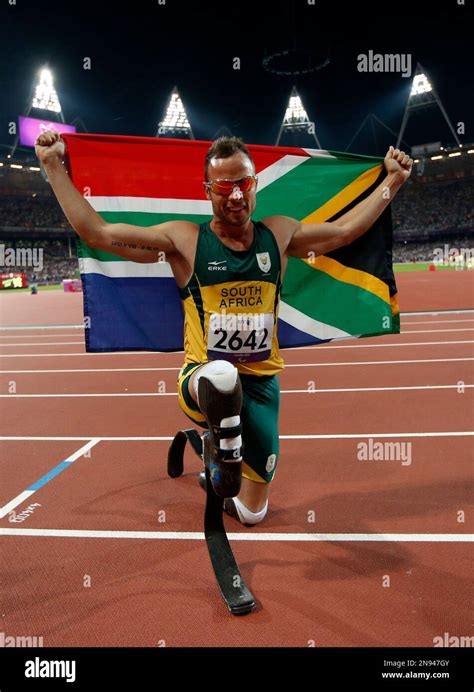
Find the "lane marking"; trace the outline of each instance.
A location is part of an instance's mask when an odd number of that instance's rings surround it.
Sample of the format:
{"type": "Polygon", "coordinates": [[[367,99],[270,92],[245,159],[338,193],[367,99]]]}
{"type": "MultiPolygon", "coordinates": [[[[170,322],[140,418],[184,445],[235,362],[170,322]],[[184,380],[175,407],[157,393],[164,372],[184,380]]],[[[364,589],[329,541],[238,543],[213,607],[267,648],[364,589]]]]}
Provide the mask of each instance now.
{"type": "Polygon", "coordinates": [[[21,331],[32,330],[65,329],[84,329],[84,324],[67,324],[63,325],[34,325],[22,326],[24,325],[16,326],[0,326],[0,331],[21,331]]]}
{"type": "MultiPolygon", "coordinates": [[[[37,330],[60,329],[84,329],[84,324],[66,324],[64,325],[38,325],[0,326],[0,331],[14,331],[37,330]]],[[[422,315],[437,316],[466,314],[470,314],[474,313],[474,309],[447,309],[449,310],[425,311],[421,311],[401,312],[400,314],[401,318],[422,315]]]]}
{"type": "MultiPolygon", "coordinates": [[[[439,321],[439,320],[415,321],[410,320],[402,323],[410,326],[416,324],[438,324],[436,325],[442,324],[442,325],[446,324],[457,323],[474,322],[474,319],[470,318],[465,319],[443,320],[439,321]]],[[[64,336],[69,336],[68,334],[64,336]]],[[[6,338],[8,337],[3,337],[6,338]]],[[[15,337],[10,337],[13,338],[15,337]]]]}
{"type": "MultiPolygon", "coordinates": [[[[360,388],[325,388],[284,390],[280,390],[280,394],[309,394],[313,395],[325,393],[334,393],[392,391],[436,390],[459,389],[459,384],[450,384],[448,385],[429,385],[407,386],[374,387],[360,388]]],[[[178,392],[116,392],[114,393],[48,393],[42,394],[38,393],[26,394],[0,394],[0,398],[90,398],[125,397],[156,397],[167,396],[178,397],[178,392]]],[[[462,383],[463,389],[473,388],[474,384],[468,384],[462,383]]]]}
{"type": "Polygon", "coordinates": [[[0,519],[4,517],[15,508],[21,504],[38,490],[45,485],[56,476],[67,468],[73,463],[82,455],[99,442],[100,438],[93,438],[79,449],[31,485],[24,491],[14,498],[0,509],[0,519]]]}
{"type": "MultiPolygon", "coordinates": [[[[406,346],[411,347],[415,346],[438,345],[467,344],[474,344],[474,340],[457,340],[455,341],[416,342],[390,343],[339,345],[326,345],[326,344],[311,346],[304,346],[291,349],[281,349],[281,351],[286,353],[292,351],[313,350],[318,349],[322,350],[356,348],[390,348],[406,346]]],[[[67,356],[72,354],[63,354],[67,356]]],[[[5,356],[8,357],[16,357],[14,356],[5,356]]],[[[50,354],[54,356],[58,354],[50,354]]]]}
{"type": "MultiPolygon", "coordinates": [[[[366,365],[403,364],[461,362],[474,361],[474,357],[466,357],[462,358],[417,359],[413,360],[392,360],[370,361],[333,362],[323,363],[297,363],[285,364],[285,368],[300,367],[324,367],[343,366],[366,365]]],[[[150,368],[104,368],[84,369],[80,368],[72,369],[21,370],[0,370],[0,374],[24,374],[79,373],[106,372],[142,372],[165,371],[179,371],[181,367],[152,367],[150,368]]]]}
{"type": "MultiPolygon", "coordinates": [[[[431,431],[429,432],[402,432],[380,433],[375,432],[367,433],[331,434],[287,435],[279,435],[279,439],[284,440],[303,440],[326,439],[353,439],[386,438],[459,437],[474,436],[474,431],[431,431]]],[[[0,441],[76,441],[91,440],[93,436],[0,436],[0,441]]],[[[174,436],[97,436],[93,438],[99,441],[149,441],[153,442],[158,441],[170,441],[174,439],[174,436]]]]}
{"type": "MultiPolygon", "coordinates": [[[[281,349],[285,354],[289,352],[298,352],[304,350],[313,350],[317,349],[322,350],[355,348],[390,348],[406,346],[411,347],[415,346],[438,345],[467,344],[473,344],[474,340],[458,340],[454,341],[416,342],[390,343],[339,345],[327,345],[305,346],[288,349],[281,349]]],[[[183,351],[164,352],[154,351],[121,351],[117,352],[106,352],[88,353],[84,352],[62,353],[53,353],[49,354],[39,353],[17,354],[1,354],[0,358],[4,359],[9,358],[21,358],[44,357],[54,358],[61,357],[84,357],[105,356],[109,357],[116,356],[146,355],[151,356],[155,356],[174,355],[178,353],[182,354],[183,351]]]]}
{"type": "MultiPolygon", "coordinates": [[[[44,347],[54,345],[54,346],[61,345],[83,345],[85,341],[60,342],[31,343],[27,342],[5,343],[0,344],[4,348],[8,347],[29,346],[44,347]]],[[[474,331],[474,327],[469,327],[467,328],[435,329],[421,330],[403,330],[401,335],[412,334],[439,333],[474,331]]],[[[357,338],[354,335],[347,338],[357,338]]],[[[386,336],[392,336],[390,333],[386,336]]],[[[318,345],[319,349],[322,346],[318,345]]]]}
{"type": "MultiPolygon", "coordinates": [[[[229,539],[235,541],[246,541],[329,542],[427,542],[436,543],[440,542],[459,543],[474,542],[474,534],[450,533],[315,533],[268,533],[240,532],[227,534],[229,539]]],[[[56,529],[0,528],[0,535],[7,536],[54,537],[63,538],[79,538],[172,540],[205,540],[204,532],[130,531],[56,529]]]]}

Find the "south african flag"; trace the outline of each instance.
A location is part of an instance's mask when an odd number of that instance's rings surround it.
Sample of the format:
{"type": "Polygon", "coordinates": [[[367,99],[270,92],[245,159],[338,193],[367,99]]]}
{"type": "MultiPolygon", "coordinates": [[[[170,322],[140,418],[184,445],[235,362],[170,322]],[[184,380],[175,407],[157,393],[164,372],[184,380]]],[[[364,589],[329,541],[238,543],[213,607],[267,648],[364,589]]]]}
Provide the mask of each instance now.
{"type": "MultiPolygon", "coordinates": [[[[68,170],[74,184],[99,214],[109,222],[122,222],[146,227],[176,218],[200,223],[212,217],[211,203],[204,197],[202,182],[205,156],[210,142],[104,135],[64,134],[68,149],[68,170]]],[[[353,243],[327,255],[305,259],[290,258],[283,284],[279,316],[278,337],[281,348],[315,344],[343,338],[399,333],[399,315],[392,263],[392,236],[390,206],[369,231],[353,243]]],[[[78,237],[79,262],[83,286],[87,352],[136,350],[173,351],[183,349],[183,314],[177,286],[168,263],[164,261],[148,264],[136,263],[89,247],[78,237]]],[[[259,178],[255,220],[272,215],[286,215],[308,223],[336,220],[369,194],[385,175],[382,159],[324,150],[249,145],[259,178]]]]}

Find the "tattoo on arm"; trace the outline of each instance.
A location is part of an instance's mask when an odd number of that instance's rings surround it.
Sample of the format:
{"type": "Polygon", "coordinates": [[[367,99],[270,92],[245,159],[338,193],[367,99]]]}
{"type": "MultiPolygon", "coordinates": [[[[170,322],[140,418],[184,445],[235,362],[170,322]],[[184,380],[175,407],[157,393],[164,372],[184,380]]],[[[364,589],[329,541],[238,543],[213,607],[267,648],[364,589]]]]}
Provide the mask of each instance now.
{"type": "Polygon", "coordinates": [[[151,246],[139,245],[139,244],[123,242],[119,241],[111,241],[111,246],[121,247],[125,248],[141,250],[144,250],[152,252],[159,252],[159,248],[151,246]]]}

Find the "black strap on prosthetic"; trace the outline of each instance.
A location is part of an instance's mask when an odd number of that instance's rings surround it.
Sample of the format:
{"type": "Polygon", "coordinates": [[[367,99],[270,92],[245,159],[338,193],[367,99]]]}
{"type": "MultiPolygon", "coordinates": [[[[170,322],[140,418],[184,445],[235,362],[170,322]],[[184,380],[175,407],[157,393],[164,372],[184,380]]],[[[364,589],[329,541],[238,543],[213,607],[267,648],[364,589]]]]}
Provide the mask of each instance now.
{"type": "Polygon", "coordinates": [[[204,375],[199,379],[198,388],[198,395],[199,407],[209,426],[209,453],[204,455],[204,464],[209,471],[212,485],[216,494],[221,497],[234,497],[239,493],[241,485],[242,463],[242,447],[234,450],[224,450],[220,448],[220,440],[227,439],[243,434],[241,424],[227,428],[220,425],[222,419],[240,415],[243,401],[242,386],[238,374],[233,390],[229,392],[222,392],[204,375]]]}
{"type": "MultiPolygon", "coordinates": [[[[206,502],[204,522],[204,530],[207,548],[220,592],[230,612],[235,615],[243,615],[251,612],[256,606],[254,597],[246,585],[241,575],[226,534],[223,519],[223,498],[218,496],[214,491],[210,476],[209,467],[205,464],[206,490],[206,502]]],[[[188,441],[201,460],[210,453],[209,431],[204,434],[202,439],[196,429],[185,429],[178,432],[172,442],[168,452],[168,475],[173,478],[179,477],[184,472],[184,450],[188,441]]]]}

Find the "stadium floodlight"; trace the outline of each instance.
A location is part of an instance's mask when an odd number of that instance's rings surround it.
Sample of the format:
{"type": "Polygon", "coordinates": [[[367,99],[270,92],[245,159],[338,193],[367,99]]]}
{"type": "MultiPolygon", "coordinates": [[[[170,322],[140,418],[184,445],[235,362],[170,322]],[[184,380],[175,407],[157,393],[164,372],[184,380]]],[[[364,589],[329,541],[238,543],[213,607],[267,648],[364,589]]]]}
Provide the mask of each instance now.
{"type": "Polygon", "coordinates": [[[186,135],[192,139],[195,139],[181,98],[176,87],[174,87],[168,103],[165,115],[162,121],[159,122],[158,127],[157,136],[164,135],[172,135],[177,134],[181,136],[186,135]]]}
{"type": "Polygon", "coordinates": [[[276,147],[279,144],[283,131],[293,132],[306,130],[306,132],[314,137],[318,148],[322,148],[316,134],[314,122],[310,121],[301,99],[295,87],[293,87],[276,142],[276,147]]]}
{"type": "Polygon", "coordinates": [[[442,114],[455,140],[457,146],[460,146],[459,138],[435,89],[428,77],[426,72],[423,68],[420,63],[417,63],[410,93],[406,105],[396,145],[398,149],[403,137],[409,118],[414,111],[427,108],[438,108],[442,114]]]}
{"type": "Polygon", "coordinates": [[[60,105],[58,96],[53,83],[53,76],[51,71],[47,68],[43,68],[40,72],[39,81],[36,86],[32,103],[32,107],[57,113],[60,113],[62,109],[60,105]]]}
{"type": "Polygon", "coordinates": [[[441,155],[435,155],[437,156],[433,156],[432,155],[431,160],[437,160],[445,158],[441,155]]]}
{"type": "Polygon", "coordinates": [[[40,172],[40,167],[38,167],[30,166],[29,169],[31,171],[40,172]]]}
{"type": "Polygon", "coordinates": [[[474,149],[469,149],[467,152],[467,154],[474,154],[474,149]]]}
{"type": "Polygon", "coordinates": [[[455,152],[448,154],[448,157],[454,157],[461,156],[461,152],[455,152]]]}
{"type": "Polygon", "coordinates": [[[415,75],[412,84],[412,88],[410,93],[410,97],[415,96],[419,94],[431,92],[432,91],[432,87],[427,77],[424,73],[420,73],[415,75]]]}

